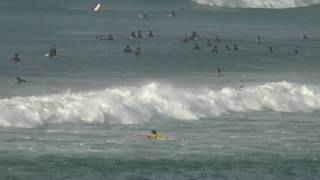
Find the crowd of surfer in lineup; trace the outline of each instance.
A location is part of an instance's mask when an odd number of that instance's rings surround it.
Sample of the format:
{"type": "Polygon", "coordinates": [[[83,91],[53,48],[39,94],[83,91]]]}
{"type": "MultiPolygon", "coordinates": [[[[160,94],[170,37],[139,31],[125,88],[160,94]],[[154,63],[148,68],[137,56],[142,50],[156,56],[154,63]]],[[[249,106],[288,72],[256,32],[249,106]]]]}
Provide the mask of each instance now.
{"type": "MultiPolygon", "coordinates": [[[[223,43],[223,42],[218,34],[211,41],[209,37],[204,38],[203,44],[200,43],[200,40],[203,40],[199,35],[195,29],[188,35],[182,36],[181,40],[183,44],[193,43],[193,50],[202,50],[201,46],[205,46],[211,48],[210,53],[218,53],[224,49],[226,51],[235,51],[248,50],[246,49],[240,49],[237,43],[233,43],[229,44],[223,43]]],[[[152,30],[148,30],[145,34],[140,30],[132,31],[129,35],[129,39],[135,39],[152,38],[156,37],[152,30]]],[[[138,46],[132,49],[129,43],[124,46],[123,53],[128,54],[132,54],[135,56],[141,56],[143,53],[142,47],[138,46]]],[[[102,41],[116,41],[116,39],[111,33],[106,35],[97,35],[95,40],[102,41]]],[[[46,57],[53,58],[58,57],[56,45],[53,45],[48,51],[45,55],[46,57]]],[[[11,60],[15,64],[20,62],[21,60],[18,53],[15,53],[11,60]]],[[[258,46],[262,47],[263,43],[262,36],[258,35],[256,37],[256,42],[258,46]]],[[[178,13],[174,9],[169,15],[170,18],[176,18],[178,13]]],[[[23,80],[20,76],[16,77],[17,83],[30,82],[32,81],[23,80]]],[[[138,15],[139,18],[144,19],[148,18],[148,13],[143,13],[138,15]]],[[[268,46],[267,50],[271,53],[274,53],[273,46],[268,46]]],[[[299,49],[293,49],[293,54],[298,55],[299,53],[299,49]]],[[[219,75],[221,74],[221,69],[216,67],[216,74],[219,75]]],[[[308,40],[309,38],[307,34],[304,34],[302,40],[308,40]]],[[[181,11],[185,10],[182,8],[177,10],[181,11]]]]}

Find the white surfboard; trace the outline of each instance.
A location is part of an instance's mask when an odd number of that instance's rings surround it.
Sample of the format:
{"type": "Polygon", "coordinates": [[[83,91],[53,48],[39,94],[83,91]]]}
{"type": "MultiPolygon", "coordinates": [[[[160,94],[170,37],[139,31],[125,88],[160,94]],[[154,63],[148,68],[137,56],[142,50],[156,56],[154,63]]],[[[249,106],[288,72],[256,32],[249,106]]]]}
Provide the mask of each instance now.
{"type": "Polygon", "coordinates": [[[45,53],[44,56],[46,57],[53,58],[57,58],[59,56],[55,55],[57,56],[50,56],[49,53],[45,53]]]}
{"type": "Polygon", "coordinates": [[[99,11],[101,7],[101,4],[100,3],[96,5],[94,9],[95,12],[99,11]]]}

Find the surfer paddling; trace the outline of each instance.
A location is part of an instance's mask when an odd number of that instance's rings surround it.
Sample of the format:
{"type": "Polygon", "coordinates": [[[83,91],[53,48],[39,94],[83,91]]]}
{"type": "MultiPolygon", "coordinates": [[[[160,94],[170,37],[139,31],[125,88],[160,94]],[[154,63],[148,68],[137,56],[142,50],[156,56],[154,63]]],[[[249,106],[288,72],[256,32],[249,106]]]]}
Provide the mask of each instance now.
{"type": "Polygon", "coordinates": [[[22,77],[17,76],[16,78],[16,82],[19,84],[27,82],[31,82],[33,81],[29,81],[21,78],[22,77]]]}

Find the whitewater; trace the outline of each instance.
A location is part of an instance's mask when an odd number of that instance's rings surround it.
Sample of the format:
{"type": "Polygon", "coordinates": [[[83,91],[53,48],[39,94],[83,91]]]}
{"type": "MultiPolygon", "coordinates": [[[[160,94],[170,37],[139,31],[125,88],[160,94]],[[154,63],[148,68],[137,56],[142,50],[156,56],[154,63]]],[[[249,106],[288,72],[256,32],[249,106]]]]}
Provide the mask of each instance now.
{"type": "Polygon", "coordinates": [[[0,100],[0,124],[4,127],[17,127],[28,128],[50,123],[75,122],[95,123],[96,122],[108,122],[124,124],[141,123],[150,121],[152,119],[169,119],[192,120],[207,119],[231,112],[266,111],[289,112],[308,112],[320,110],[320,98],[319,87],[315,91],[304,85],[298,85],[286,82],[281,82],[277,83],[268,83],[260,86],[250,87],[246,87],[235,89],[226,87],[220,90],[204,89],[181,89],[156,83],[152,83],[141,87],[124,87],[108,89],[96,92],[80,92],[76,93],[68,91],[64,94],[55,94],[47,96],[34,97],[17,97],[0,100]]]}
{"type": "Polygon", "coordinates": [[[294,8],[308,6],[318,4],[320,4],[320,0],[227,0],[229,1],[221,0],[193,0],[194,2],[205,5],[214,6],[222,6],[236,8],[270,8],[277,9],[290,8],[294,8]]]}
{"type": "Polygon", "coordinates": [[[101,1],[73,0],[43,0],[23,1],[0,0],[0,179],[7,180],[76,180],[90,180],[113,179],[118,180],[157,179],[161,180],[174,179],[180,180],[191,179],[225,180],[244,179],[280,180],[287,179],[319,179],[320,140],[320,50],[319,0],[263,0],[105,0],[101,1]],[[143,52],[139,55],[122,52],[128,44],[133,51],[139,48],[143,52]],[[58,56],[50,58],[46,56],[50,48],[55,48],[58,56]],[[130,38],[131,32],[141,32],[140,38],[130,38]],[[158,133],[157,138],[148,138],[152,130],[158,133]],[[114,40],[104,40],[98,37],[107,37],[111,34],[114,40]],[[28,81],[16,83],[17,76],[28,81]],[[198,35],[196,39],[186,38],[192,34],[198,35]],[[98,11],[93,11],[99,2],[101,6],[98,11]],[[153,37],[148,36],[150,30],[154,33],[153,37]],[[17,53],[20,61],[14,61],[17,53]]]}

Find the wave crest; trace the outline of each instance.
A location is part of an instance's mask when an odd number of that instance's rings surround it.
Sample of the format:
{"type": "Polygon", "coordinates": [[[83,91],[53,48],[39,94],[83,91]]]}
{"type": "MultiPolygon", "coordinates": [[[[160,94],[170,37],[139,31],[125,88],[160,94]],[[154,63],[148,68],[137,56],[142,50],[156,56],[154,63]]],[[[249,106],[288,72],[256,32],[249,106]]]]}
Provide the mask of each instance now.
{"type": "Polygon", "coordinates": [[[0,126],[7,127],[22,127],[27,128],[47,123],[76,122],[84,122],[88,123],[99,122],[107,122],[124,124],[141,123],[147,122],[151,119],[168,119],[197,120],[201,118],[210,118],[231,112],[262,111],[269,110],[283,112],[308,112],[316,110],[320,110],[320,93],[304,85],[298,85],[293,83],[283,82],[269,83],[259,86],[241,88],[224,88],[220,90],[214,90],[206,88],[200,89],[193,89],[179,88],[157,83],[152,83],[139,87],[129,87],[111,88],[101,91],[72,93],[71,91],[64,94],[55,94],[46,96],[18,97],[7,99],[0,99],[0,126]]]}
{"type": "Polygon", "coordinates": [[[320,0],[192,0],[192,1],[203,5],[216,6],[222,6],[236,8],[272,8],[276,9],[291,8],[301,7],[308,6],[320,3],[320,0]]]}

